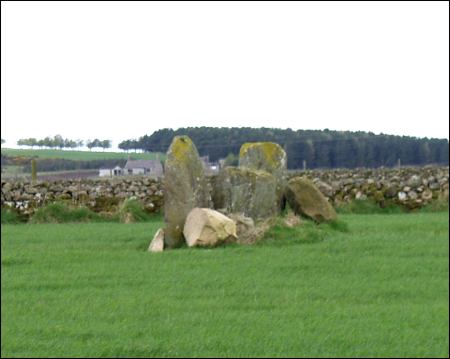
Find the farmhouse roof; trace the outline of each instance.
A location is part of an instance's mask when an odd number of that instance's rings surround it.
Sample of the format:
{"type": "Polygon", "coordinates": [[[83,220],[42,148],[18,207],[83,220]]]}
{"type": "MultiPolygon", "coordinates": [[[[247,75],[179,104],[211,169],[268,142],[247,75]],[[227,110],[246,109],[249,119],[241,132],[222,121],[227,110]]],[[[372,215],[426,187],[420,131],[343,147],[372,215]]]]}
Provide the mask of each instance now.
{"type": "Polygon", "coordinates": [[[158,160],[128,160],[125,165],[124,169],[128,169],[143,168],[151,170],[162,170],[162,166],[160,161],[158,160]]]}

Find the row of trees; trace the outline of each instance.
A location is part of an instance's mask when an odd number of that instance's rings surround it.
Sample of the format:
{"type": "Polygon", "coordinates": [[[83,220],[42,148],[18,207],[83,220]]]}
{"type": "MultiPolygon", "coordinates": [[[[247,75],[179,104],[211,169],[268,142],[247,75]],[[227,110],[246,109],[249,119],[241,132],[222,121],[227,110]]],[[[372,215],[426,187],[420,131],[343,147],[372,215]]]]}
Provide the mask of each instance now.
{"type": "Polygon", "coordinates": [[[140,140],[127,140],[120,142],[118,146],[118,148],[127,152],[131,150],[134,150],[136,153],[138,149],[142,150],[142,147],[139,141],[140,140]]]}
{"type": "MultiPolygon", "coordinates": [[[[28,146],[32,148],[36,147],[43,148],[60,148],[58,149],[71,148],[69,149],[79,148],[84,146],[83,140],[73,140],[64,138],[60,135],[56,135],[53,137],[45,137],[44,139],[28,138],[20,139],[17,141],[17,145],[22,146],[28,146]]],[[[111,140],[103,140],[96,139],[92,140],[87,140],[86,145],[91,151],[93,147],[94,148],[103,148],[103,150],[111,148],[111,140]]]]}
{"type": "Polygon", "coordinates": [[[288,168],[293,169],[302,168],[305,163],[308,168],[343,168],[393,166],[397,165],[400,159],[402,165],[449,164],[449,142],[445,139],[434,139],[387,135],[383,134],[377,135],[370,132],[357,132],[321,130],[301,130],[262,128],[224,128],[200,127],[196,128],[164,129],[155,132],[150,136],[146,135],[136,140],[132,140],[134,148],[154,152],[166,152],[174,136],[179,135],[188,135],[195,143],[200,155],[204,156],[208,155],[211,161],[227,157],[232,163],[236,160],[228,155],[238,155],[241,145],[246,142],[269,141],[278,143],[286,150],[288,157],[288,168]]]}
{"type": "Polygon", "coordinates": [[[111,148],[111,140],[103,140],[96,139],[92,140],[87,140],[86,145],[91,151],[92,149],[93,148],[103,148],[103,150],[110,148],[111,148]]]}
{"type": "Polygon", "coordinates": [[[67,148],[75,148],[83,146],[83,140],[75,140],[77,141],[61,138],[63,137],[59,135],[53,137],[45,137],[44,139],[28,138],[19,139],[17,142],[17,145],[22,146],[28,146],[32,148],[36,147],[43,148],[41,147],[54,148],[60,148],[58,149],[67,148]]]}

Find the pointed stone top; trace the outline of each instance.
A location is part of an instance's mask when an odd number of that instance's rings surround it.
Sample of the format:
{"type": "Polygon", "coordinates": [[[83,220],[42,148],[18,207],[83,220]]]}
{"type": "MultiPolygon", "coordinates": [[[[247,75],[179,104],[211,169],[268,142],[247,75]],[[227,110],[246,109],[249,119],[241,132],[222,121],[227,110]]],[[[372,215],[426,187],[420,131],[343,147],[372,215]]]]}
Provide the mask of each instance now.
{"type": "Polygon", "coordinates": [[[174,137],[167,153],[168,159],[178,162],[182,161],[185,159],[189,159],[189,157],[199,157],[199,155],[196,147],[192,140],[188,136],[182,135],[184,136],[176,136],[174,137]]]}

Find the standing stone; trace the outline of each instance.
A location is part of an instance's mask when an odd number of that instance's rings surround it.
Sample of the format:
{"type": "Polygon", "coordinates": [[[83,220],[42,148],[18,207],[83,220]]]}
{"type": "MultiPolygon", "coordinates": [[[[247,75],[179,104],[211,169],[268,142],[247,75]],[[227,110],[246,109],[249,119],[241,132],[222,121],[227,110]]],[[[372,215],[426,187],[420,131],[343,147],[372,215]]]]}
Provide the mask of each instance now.
{"type": "Polygon", "coordinates": [[[171,248],[179,247],[184,243],[183,230],[186,218],[189,212],[196,207],[211,207],[210,188],[205,177],[203,165],[201,161],[197,150],[191,139],[187,136],[175,136],[168,150],[165,165],[164,188],[164,213],[166,226],[164,241],[166,247],[171,248]]]}
{"type": "Polygon", "coordinates": [[[280,209],[283,209],[285,205],[284,194],[287,178],[286,172],[287,168],[287,158],[286,153],[280,145],[272,142],[255,142],[253,143],[245,143],[241,146],[239,156],[239,167],[243,167],[255,170],[263,170],[273,175],[276,180],[276,189],[277,199],[280,209]]]}
{"type": "Polygon", "coordinates": [[[300,177],[293,177],[288,183],[286,190],[286,197],[289,204],[293,211],[297,214],[303,215],[312,219],[318,222],[330,221],[336,219],[336,212],[324,196],[314,184],[313,182],[306,178],[300,177]]]}
{"type": "Polygon", "coordinates": [[[214,180],[213,185],[213,196],[214,208],[218,210],[222,210],[228,213],[239,213],[256,220],[263,219],[275,216],[279,211],[276,190],[276,180],[274,176],[265,171],[252,170],[247,168],[225,167],[214,180]]]}

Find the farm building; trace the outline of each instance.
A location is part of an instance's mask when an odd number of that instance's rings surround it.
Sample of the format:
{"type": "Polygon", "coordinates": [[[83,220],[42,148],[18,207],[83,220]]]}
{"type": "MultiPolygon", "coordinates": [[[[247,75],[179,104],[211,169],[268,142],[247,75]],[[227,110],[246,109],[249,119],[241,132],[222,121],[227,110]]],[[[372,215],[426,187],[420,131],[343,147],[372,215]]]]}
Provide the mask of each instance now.
{"type": "Polygon", "coordinates": [[[163,174],[163,168],[161,162],[158,160],[128,160],[124,168],[124,175],[148,175],[154,177],[161,177],[163,174]]]}
{"type": "Polygon", "coordinates": [[[153,177],[161,177],[163,174],[163,166],[159,160],[129,160],[125,164],[124,168],[117,166],[113,168],[99,168],[99,177],[110,177],[126,175],[145,175],[153,177]]]}
{"type": "Polygon", "coordinates": [[[118,176],[123,175],[123,170],[121,167],[117,166],[113,168],[100,168],[99,171],[99,176],[102,177],[107,177],[118,176]]]}

